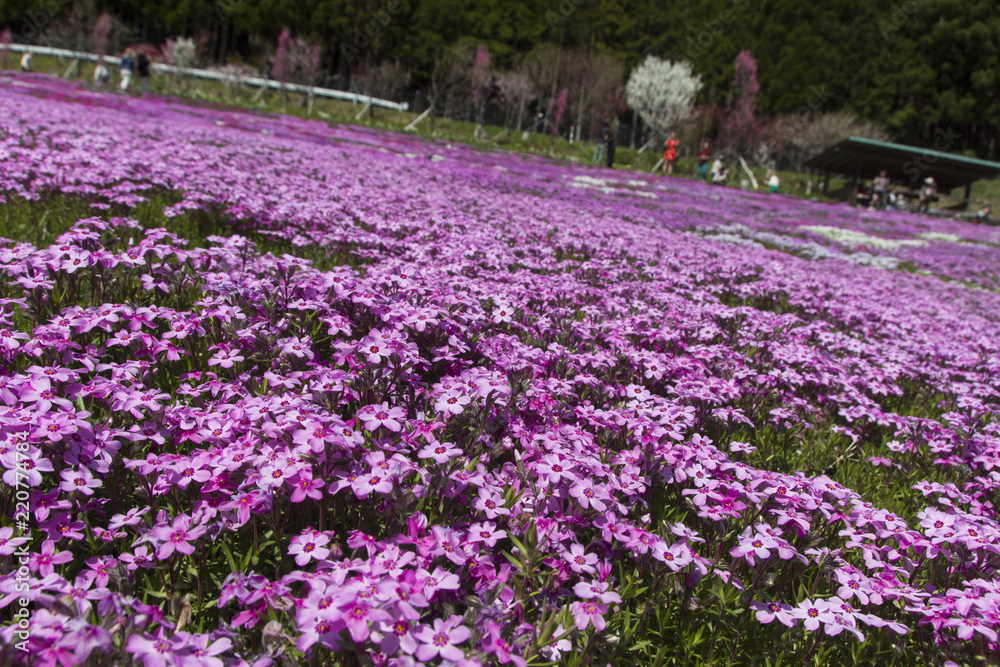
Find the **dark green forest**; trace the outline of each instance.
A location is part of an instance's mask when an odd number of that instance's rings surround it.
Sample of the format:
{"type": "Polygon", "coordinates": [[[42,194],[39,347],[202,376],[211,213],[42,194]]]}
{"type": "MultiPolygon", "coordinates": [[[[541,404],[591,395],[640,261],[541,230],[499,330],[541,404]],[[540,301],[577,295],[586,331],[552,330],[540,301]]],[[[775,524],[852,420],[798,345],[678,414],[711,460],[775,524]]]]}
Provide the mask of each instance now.
{"type": "MultiPolygon", "coordinates": [[[[702,104],[725,106],[731,94],[734,57],[747,48],[757,59],[760,88],[757,107],[761,113],[777,115],[798,111],[847,111],[887,126],[897,141],[930,146],[946,129],[949,150],[992,159],[998,157],[997,134],[1000,123],[1000,9],[995,0],[872,0],[868,2],[781,0],[196,0],[160,3],[129,0],[106,2],[87,0],[90,13],[109,12],[140,41],[157,45],[172,35],[199,35],[212,61],[261,63],[273,47],[283,26],[323,45],[323,70],[334,75],[336,86],[346,86],[353,70],[367,62],[400,61],[412,72],[411,87],[427,86],[438,55],[459,41],[487,45],[495,68],[509,68],[541,45],[608,55],[622,62],[625,73],[648,54],[691,61],[703,81],[702,104]]],[[[27,41],[81,5],[70,0],[2,0],[0,20],[19,41],[27,41]]]]}

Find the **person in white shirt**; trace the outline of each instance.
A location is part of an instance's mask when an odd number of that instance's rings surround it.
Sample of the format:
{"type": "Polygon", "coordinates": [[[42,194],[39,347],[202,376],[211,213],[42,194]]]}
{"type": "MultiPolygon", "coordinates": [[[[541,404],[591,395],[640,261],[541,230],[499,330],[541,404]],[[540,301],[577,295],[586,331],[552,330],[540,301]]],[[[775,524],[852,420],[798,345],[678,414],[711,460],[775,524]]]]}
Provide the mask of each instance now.
{"type": "Polygon", "coordinates": [[[32,59],[32,55],[29,51],[23,54],[20,63],[21,71],[27,72],[31,71],[32,59]]]}
{"type": "Polygon", "coordinates": [[[712,164],[710,171],[710,180],[711,184],[716,185],[725,183],[725,181],[728,175],[724,169],[722,161],[717,156],[712,164]]]}
{"type": "Polygon", "coordinates": [[[769,175],[768,182],[769,189],[769,193],[777,193],[779,188],[779,178],[776,172],[772,170],[769,175]]]}
{"type": "Polygon", "coordinates": [[[932,202],[936,197],[936,183],[932,176],[925,179],[920,191],[917,212],[929,213],[929,209],[932,202]]]}
{"type": "Polygon", "coordinates": [[[95,68],[93,79],[95,84],[101,86],[106,85],[110,80],[110,73],[106,65],[102,62],[98,62],[95,68]]]}

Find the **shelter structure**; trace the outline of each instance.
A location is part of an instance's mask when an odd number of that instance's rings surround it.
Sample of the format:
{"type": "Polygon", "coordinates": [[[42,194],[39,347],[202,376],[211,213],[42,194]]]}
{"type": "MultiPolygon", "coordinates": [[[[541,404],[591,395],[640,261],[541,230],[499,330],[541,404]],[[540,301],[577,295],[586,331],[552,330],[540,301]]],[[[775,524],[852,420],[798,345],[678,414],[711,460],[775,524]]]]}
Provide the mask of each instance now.
{"type": "Polygon", "coordinates": [[[977,180],[995,178],[1000,174],[1000,163],[993,162],[917,147],[851,136],[807,161],[805,166],[825,173],[822,192],[827,193],[830,173],[849,176],[848,198],[853,202],[857,194],[858,186],[863,179],[872,179],[884,169],[892,182],[901,182],[912,190],[918,190],[925,177],[935,178],[939,192],[949,192],[955,188],[965,186],[964,199],[966,209],[970,198],[972,183],[977,180]]]}

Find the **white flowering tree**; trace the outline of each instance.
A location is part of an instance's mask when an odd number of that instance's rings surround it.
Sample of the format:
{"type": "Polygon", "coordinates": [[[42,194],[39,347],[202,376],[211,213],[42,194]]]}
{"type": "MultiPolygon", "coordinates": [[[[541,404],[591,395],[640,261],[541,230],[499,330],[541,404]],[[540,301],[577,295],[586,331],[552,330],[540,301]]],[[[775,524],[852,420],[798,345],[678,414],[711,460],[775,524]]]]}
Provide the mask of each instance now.
{"type": "Polygon", "coordinates": [[[626,105],[637,112],[645,124],[660,134],[665,134],[690,116],[696,96],[702,86],[700,76],[694,74],[691,64],[684,61],[670,62],[651,55],[631,71],[626,87],[626,105]]]}

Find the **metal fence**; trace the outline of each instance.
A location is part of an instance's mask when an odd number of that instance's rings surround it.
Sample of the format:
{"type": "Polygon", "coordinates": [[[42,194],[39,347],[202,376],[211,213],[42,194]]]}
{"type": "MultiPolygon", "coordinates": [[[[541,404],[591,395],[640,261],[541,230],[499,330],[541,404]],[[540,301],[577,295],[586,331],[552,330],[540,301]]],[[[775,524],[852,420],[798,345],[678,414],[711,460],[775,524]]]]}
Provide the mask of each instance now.
{"type": "MultiPolygon", "coordinates": [[[[252,87],[269,88],[278,90],[283,89],[287,91],[375,106],[400,111],[408,111],[409,105],[405,102],[399,103],[354,93],[304,85],[284,83],[259,77],[234,77],[218,71],[178,67],[162,63],[153,63],[151,67],[154,71],[230,83],[238,83],[252,87]]],[[[118,65],[119,59],[112,56],[100,56],[90,53],[47,47],[16,44],[10,44],[8,48],[13,52],[29,52],[33,54],[96,62],[101,59],[107,64],[118,65]]]]}

